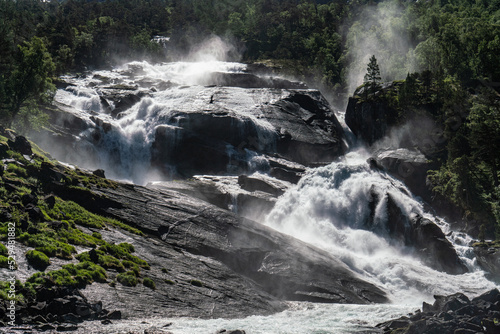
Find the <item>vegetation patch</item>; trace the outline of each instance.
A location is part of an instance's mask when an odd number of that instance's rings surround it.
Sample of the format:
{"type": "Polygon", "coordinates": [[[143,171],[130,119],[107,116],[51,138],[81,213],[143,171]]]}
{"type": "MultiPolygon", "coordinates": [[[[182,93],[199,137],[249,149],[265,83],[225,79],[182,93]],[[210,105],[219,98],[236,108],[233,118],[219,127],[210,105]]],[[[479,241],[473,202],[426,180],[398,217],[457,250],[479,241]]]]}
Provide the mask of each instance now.
{"type": "Polygon", "coordinates": [[[36,273],[29,278],[26,282],[36,286],[43,286],[47,287],[54,286],[65,286],[77,288],[84,288],[85,286],[94,282],[106,282],[107,277],[106,271],[100,266],[90,262],[85,261],[78,264],[69,264],[65,265],[59,270],[52,271],[45,273],[36,273]]]}
{"type": "Polygon", "coordinates": [[[145,277],[143,280],[143,285],[153,290],[157,289],[156,288],[155,282],[150,278],[149,277],[145,277]]]}
{"type": "Polygon", "coordinates": [[[136,277],[134,272],[130,271],[127,272],[118,274],[117,277],[117,281],[123,285],[125,286],[134,287],[136,286],[138,282],[137,277],[136,277]]]}
{"type": "Polygon", "coordinates": [[[26,254],[26,258],[31,266],[32,266],[36,269],[43,271],[50,265],[50,259],[43,253],[36,250],[29,250],[26,254]]]}

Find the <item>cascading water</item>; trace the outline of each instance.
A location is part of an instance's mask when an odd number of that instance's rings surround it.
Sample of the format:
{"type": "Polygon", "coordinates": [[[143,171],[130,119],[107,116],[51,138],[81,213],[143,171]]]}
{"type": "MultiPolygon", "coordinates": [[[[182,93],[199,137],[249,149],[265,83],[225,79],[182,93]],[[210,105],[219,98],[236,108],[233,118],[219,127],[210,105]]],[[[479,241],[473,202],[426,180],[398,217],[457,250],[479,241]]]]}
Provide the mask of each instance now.
{"type": "Polygon", "coordinates": [[[495,287],[493,283],[484,278],[484,272],[475,266],[467,237],[460,233],[450,232],[446,222],[425,212],[421,203],[413,197],[405,185],[382,171],[371,168],[366,160],[368,156],[360,152],[351,152],[340,161],[326,166],[310,170],[297,185],[282,196],[266,219],[266,224],[275,229],[317,246],[336,255],[363,278],[381,287],[388,292],[393,303],[420,303],[424,300],[432,301],[432,294],[449,294],[460,292],[475,295],[495,287]],[[386,203],[389,196],[394,200],[401,211],[407,217],[421,216],[437,222],[445,231],[463,262],[467,264],[470,272],[462,275],[451,275],[431,269],[412,255],[408,247],[391,239],[387,233],[388,215],[386,203]],[[373,202],[373,195],[381,199],[375,208],[370,208],[373,202]],[[371,226],[366,224],[372,220],[371,226]]]}
{"type": "MultiPolygon", "coordinates": [[[[248,333],[340,333],[354,332],[363,326],[371,326],[419,307],[422,301],[432,302],[432,295],[460,292],[476,295],[495,286],[476,265],[468,236],[450,231],[447,222],[425,211],[422,204],[410,192],[405,185],[381,170],[372,168],[367,162],[368,154],[356,151],[329,165],[309,170],[299,183],[279,198],[274,208],[264,221],[266,225],[323,249],[337,256],[362,278],[383,289],[392,301],[393,305],[326,305],[302,303],[290,303],[290,310],[271,317],[252,317],[240,320],[201,320],[177,319],[171,329],[174,333],[213,332],[223,326],[246,329],[248,333]],[[388,204],[391,200],[403,217],[410,219],[422,217],[437,223],[470,271],[460,275],[450,275],[431,268],[413,254],[412,247],[399,238],[392,238],[388,224],[389,219],[388,204]]],[[[242,63],[208,62],[182,62],[156,65],[140,62],[129,63],[129,68],[140,68],[140,72],[131,74],[125,69],[113,71],[99,71],[90,76],[65,79],[71,86],[57,91],[56,102],[73,107],[71,111],[88,124],[88,129],[80,132],[80,144],[93,153],[93,159],[86,155],[74,157],[69,161],[85,168],[104,168],[109,177],[141,183],[147,182],[155,171],[151,169],[152,150],[158,133],[162,135],[164,145],[174,147],[185,120],[183,113],[198,110],[204,110],[214,102],[222,101],[231,108],[235,121],[231,125],[241,132],[247,131],[248,123],[254,128],[257,138],[250,138],[264,147],[258,149],[273,151],[277,134],[276,128],[260,117],[260,105],[282,99],[283,91],[268,89],[252,89],[252,94],[241,88],[233,88],[230,94],[221,88],[209,86],[211,73],[243,73],[246,67],[242,63]],[[112,102],[103,104],[103,90],[116,86],[138,90],[138,85],[151,85],[134,105],[113,115],[119,106],[112,102]]],[[[226,173],[239,173],[233,160],[246,159],[250,170],[267,171],[270,163],[262,156],[244,146],[236,144],[227,144],[226,150],[230,159],[226,166],[226,173]]],[[[121,323],[126,327],[140,328],[141,324],[121,323]]],[[[117,325],[109,328],[110,332],[121,328],[117,325]]],[[[156,319],[149,322],[155,325],[161,321],[156,319]]],[[[98,323],[96,332],[103,330],[98,323]]],[[[91,333],[92,325],[85,330],[91,333]]]]}
{"type": "MultiPolygon", "coordinates": [[[[275,128],[259,117],[259,103],[279,98],[279,93],[268,92],[264,89],[253,91],[248,95],[244,89],[232,88],[235,92],[231,94],[211,85],[214,73],[241,74],[246,68],[245,64],[214,61],[208,62],[182,62],[153,65],[146,62],[134,62],[126,64],[124,68],[111,71],[96,71],[85,77],[66,77],[62,78],[69,84],[65,89],[58,89],[55,99],[60,105],[71,107],[69,111],[87,123],[88,128],[79,134],[80,139],[75,145],[71,158],[55,155],[61,160],[66,160],[84,168],[95,169],[100,168],[105,170],[108,177],[143,184],[156,177],[157,171],[151,167],[152,148],[159,132],[162,136],[160,145],[168,146],[170,151],[174,150],[175,144],[182,129],[178,123],[186,122],[185,115],[194,111],[212,111],[208,108],[227,111],[232,121],[230,128],[240,132],[253,131],[260,150],[272,150],[276,137],[275,128]],[[121,110],[112,100],[133,100],[121,110]],[[232,105],[230,110],[223,109],[226,104],[232,105]]],[[[249,169],[258,168],[263,163],[251,152],[236,145],[227,146],[228,155],[238,151],[244,161],[249,154],[249,169]]],[[[166,163],[160,167],[164,178],[167,170],[175,170],[176,166],[166,163]]],[[[228,173],[234,166],[228,165],[228,173]]],[[[161,159],[168,161],[168,156],[161,159]]],[[[168,155],[168,151],[161,154],[168,155]]]]}

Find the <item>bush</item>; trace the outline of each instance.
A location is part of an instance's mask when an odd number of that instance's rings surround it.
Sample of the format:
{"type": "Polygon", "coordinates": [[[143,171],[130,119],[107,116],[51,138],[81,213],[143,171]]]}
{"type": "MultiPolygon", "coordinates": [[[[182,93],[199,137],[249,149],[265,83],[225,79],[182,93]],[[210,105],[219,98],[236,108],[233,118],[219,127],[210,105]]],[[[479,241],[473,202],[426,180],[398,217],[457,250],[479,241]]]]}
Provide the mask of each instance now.
{"type": "Polygon", "coordinates": [[[43,253],[39,251],[35,250],[31,250],[26,253],[26,257],[30,265],[34,267],[35,269],[43,271],[50,265],[50,259],[43,253]]]}
{"type": "Polygon", "coordinates": [[[138,282],[137,278],[133,272],[129,271],[130,272],[122,273],[117,275],[117,281],[123,285],[125,286],[134,287],[136,286],[138,282]]]}
{"type": "Polygon", "coordinates": [[[143,285],[153,290],[157,289],[156,288],[154,281],[150,278],[149,277],[145,277],[143,280],[143,285]]]}

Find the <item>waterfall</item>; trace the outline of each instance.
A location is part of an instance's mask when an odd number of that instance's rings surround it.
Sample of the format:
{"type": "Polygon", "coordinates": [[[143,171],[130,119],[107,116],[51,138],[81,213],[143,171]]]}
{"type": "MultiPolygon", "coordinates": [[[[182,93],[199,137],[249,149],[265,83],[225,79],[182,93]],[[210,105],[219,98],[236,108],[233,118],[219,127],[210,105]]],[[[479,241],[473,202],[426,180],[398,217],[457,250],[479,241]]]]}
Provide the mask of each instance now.
{"type": "MultiPolygon", "coordinates": [[[[56,158],[90,169],[105,169],[107,177],[142,184],[154,178],[164,178],[177,167],[168,161],[186,127],[193,126],[195,132],[208,128],[203,122],[203,112],[225,113],[231,124],[229,128],[235,135],[245,139],[227,146],[228,154],[256,171],[260,165],[266,167],[266,162],[245,146],[252,142],[258,143],[257,150],[270,151],[275,149],[276,129],[260,116],[259,104],[279,99],[280,93],[262,89],[248,90],[232,86],[229,93],[225,88],[213,86],[214,73],[241,74],[247,69],[245,64],[216,61],[166,63],[153,65],[144,61],[129,63],[118,69],[91,72],[84,76],[61,78],[69,85],[64,89],[58,89],[55,98],[56,102],[87,123],[88,127],[78,134],[78,139],[69,157],[55,154],[56,158]],[[151,165],[153,146],[161,148],[160,155],[153,158],[161,161],[161,167],[151,165]],[[196,119],[189,116],[195,112],[199,113],[196,119]],[[131,100],[120,105],[120,100],[131,100]]],[[[228,164],[228,173],[237,173],[239,167],[228,164]]]]}
{"type": "Polygon", "coordinates": [[[288,191],[282,196],[266,219],[265,224],[275,229],[321,248],[337,256],[364,279],[377,285],[387,292],[394,303],[410,303],[417,304],[424,300],[431,301],[434,294],[449,294],[460,292],[475,295],[496,286],[485,278],[484,272],[475,266],[471,249],[468,245],[470,241],[465,235],[449,231],[448,225],[444,220],[425,212],[422,204],[414,197],[403,183],[393,178],[383,171],[371,168],[366,161],[368,155],[360,150],[348,154],[340,160],[329,165],[309,170],[296,186],[288,191]],[[462,260],[469,268],[469,272],[461,275],[450,275],[430,268],[413,255],[409,246],[391,239],[387,231],[388,215],[386,201],[389,196],[393,199],[403,215],[410,218],[420,216],[437,223],[446,233],[462,260]],[[374,195],[380,199],[375,208],[373,200],[374,195]]]}

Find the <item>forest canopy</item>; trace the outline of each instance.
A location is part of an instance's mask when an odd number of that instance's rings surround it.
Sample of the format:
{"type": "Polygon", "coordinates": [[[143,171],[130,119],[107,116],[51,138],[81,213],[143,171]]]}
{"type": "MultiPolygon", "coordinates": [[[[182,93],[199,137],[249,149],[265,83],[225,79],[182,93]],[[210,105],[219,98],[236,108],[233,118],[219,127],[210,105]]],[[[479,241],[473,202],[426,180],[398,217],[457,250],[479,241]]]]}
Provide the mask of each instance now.
{"type": "Polygon", "coordinates": [[[465,214],[487,224],[491,230],[500,226],[499,183],[499,96],[495,83],[500,82],[500,0],[430,0],[426,1],[396,0],[379,1],[375,0],[213,0],[62,0],[58,1],[24,0],[0,0],[0,113],[2,123],[10,125],[15,116],[36,114],[36,106],[49,100],[54,89],[53,81],[60,74],[109,67],[130,60],[142,59],[152,62],[179,60],[188,55],[194,46],[209,38],[216,36],[234,47],[226,54],[229,60],[271,64],[302,80],[314,83],[333,96],[348,96],[363,82],[371,56],[377,59],[376,83],[403,79],[405,87],[396,102],[405,108],[417,99],[435,102],[440,106],[435,118],[445,129],[447,144],[438,162],[440,167],[431,175],[437,192],[445,196],[464,210],[465,214]],[[451,130],[447,120],[458,117],[460,125],[451,130]],[[157,43],[154,36],[168,37],[168,43],[157,43]],[[477,90],[478,83],[485,90],[477,90]]]}

